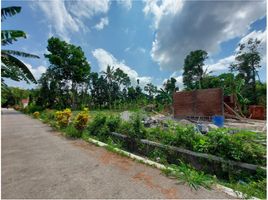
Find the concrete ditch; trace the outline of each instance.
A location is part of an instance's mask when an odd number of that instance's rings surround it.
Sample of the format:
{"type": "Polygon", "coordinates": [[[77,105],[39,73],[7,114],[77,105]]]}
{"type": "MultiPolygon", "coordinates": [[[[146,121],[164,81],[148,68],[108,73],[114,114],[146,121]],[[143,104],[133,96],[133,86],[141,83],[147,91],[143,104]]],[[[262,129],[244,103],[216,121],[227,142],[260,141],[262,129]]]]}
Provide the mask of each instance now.
{"type": "Polygon", "coordinates": [[[169,163],[177,164],[179,159],[189,164],[190,164],[198,170],[202,170],[206,172],[214,175],[215,174],[220,177],[225,177],[230,175],[230,173],[238,175],[240,173],[245,173],[253,174],[257,173],[257,170],[261,170],[266,171],[266,168],[257,165],[246,163],[229,160],[227,160],[221,157],[209,154],[195,152],[182,148],[166,145],[144,139],[132,141],[128,136],[114,132],[109,133],[117,139],[121,140],[122,142],[126,144],[126,147],[132,147],[127,149],[131,151],[129,152],[137,153],[144,156],[148,156],[149,153],[156,149],[164,151],[166,153],[169,163]],[[140,144],[144,147],[142,149],[134,148],[140,144]]]}

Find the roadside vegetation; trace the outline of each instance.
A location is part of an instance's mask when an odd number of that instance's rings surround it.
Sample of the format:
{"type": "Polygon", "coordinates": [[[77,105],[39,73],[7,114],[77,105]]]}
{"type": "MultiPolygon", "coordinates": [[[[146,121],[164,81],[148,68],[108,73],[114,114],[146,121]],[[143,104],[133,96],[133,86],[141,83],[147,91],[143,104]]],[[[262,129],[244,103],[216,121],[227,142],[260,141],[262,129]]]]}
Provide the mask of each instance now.
{"type": "MultiPolygon", "coordinates": [[[[121,141],[113,137],[110,133],[115,132],[128,136],[132,140],[146,139],[164,144],[180,147],[197,152],[206,153],[219,156],[229,160],[249,163],[261,166],[266,166],[266,149],[263,145],[256,142],[259,137],[259,133],[237,130],[235,134],[229,134],[235,130],[224,128],[212,130],[205,135],[196,132],[193,126],[189,125],[182,125],[172,122],[167,122],[168,125],[160,125],[155,128],[145,128],[141,120],[141,115],[139,111],[133,112],[135,113],[130,121],[122,121],[118,112],[108,112],[108,114],[102,111],[101,112],[93,111],[91,116],[91,112],[86,108],[81,111],[77,111],[73,112],[69,109],[59,111],[47,109],[39,112],[32,113],[26,108],[21,111],[43,120],[42,121],[49,124],[57,130],[62,131],[66,137],[88,140],[89,137],[110,144],[108,150],[112,150],[115,147],[129,151],[132,147],[125,144],[121,141]]],[[[168,166],[170,170],[162,171],[167,175],[178,179],[179,183],[187,183],[192,189],[197,189],[201,186],[207,188],[211,188],[213,184],[219,183],[245,193],[248,197],[255,196],[260,198],[264,198],[266,194],[266,174],[262,169],[254,175],[233,173],[231,170],[228,176],[217,177],[216,175],[206,173],[196,169],[177,158],[177,164],[173,164],[168,161],[166,152],[155,149],[146,156],[155,161],[168,166]]],[[[142,146],[137,146],[134,148],[142,148],[142,146]]]]}

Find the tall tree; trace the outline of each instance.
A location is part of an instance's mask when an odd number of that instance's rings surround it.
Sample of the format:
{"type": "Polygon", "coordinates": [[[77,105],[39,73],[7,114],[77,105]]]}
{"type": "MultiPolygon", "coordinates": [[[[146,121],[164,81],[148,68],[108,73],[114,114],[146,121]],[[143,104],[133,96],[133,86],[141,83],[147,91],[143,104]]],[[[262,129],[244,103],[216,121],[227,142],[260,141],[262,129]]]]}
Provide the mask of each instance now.
{"type": "Polygon", "coordinates": [[[144,90],[144,91],[148,92],[149,98],[152,99],[153,99],[154,96],[157,92],[157,87],[151,83],[149,83],[145,85],[144,90]]]}
{"type": "Polygon", "coordinates": [[[176,85],[176,79],[172,77],[166,81],[163,85],[163,88],[159,88],[161,89],[157,91],[158,93],[158,95],[156,97],[157,102],[161,103],[162,104],[168,105],[172,103],[172,101],[173,93],[179,90],[179,89],[176,85]]]}
{"type": "Polygon", "coordinates": [[[107,79],[104,78],[102,74],[99,78],[99,76],[98,73],[91,73],[91,77],[90,79],[91,83],[90,85],[92,100],[93,105],[98,105],[99,108],[103,107],[101,106],[106,106],[107,103],[109,103],[109,99],[107,99],[107,98],[109,91],[107,79]]]}
{"type": "Polygon", "coordinates": [[[184,62],[183,83],[187,90],[201,89],[202,87],[202,80],[206,73],[204,72],[207,72],[203,70],[204,62],[208,57],[208,55],[206,51],[202,50],[197,50],[195,51],[191,51],[189,55],[187,55],[184,61],[184,62]]]}
{"type": "Polygon", "coordinates": [[[113,76],[114,74],[114,79],[119,85],[120,87],[124,86],[122,87],[127,87],[131,84],[129,76],[125,73],[124,72],[124,71],[119,68],[117,68],[114,73],[113,76]]]}
{"type": "MultiPolygon", "coordinates": [[[[15,57],[17,56],[29,58],[39,58],[38,56],[20,51],[14,50],[6,50],[2,49],[1,52],[1,72],[2,78],[9,78],[16,81],[24,80],[28,83],[30,82],[37,83],[36,79],[28,68],[22,61],[15,57]]],[[[3,46],[12,44],[13,42],[18,40],[18,38],[26,38],[26,33],[20,30],[2,30],[1,33],[1,45],[3,46]]],[[[2,8],[1,11],[1,22],[3,22],[8,16],[10,17],[20,12],[22,7],[18,7],[14,6],[15,7],[10,7],[2,8]]],[[[1,79],[1,85],[5,87],[4,80],[4,79],[1,79]]]]}
{"type": "Polygon", "coordinates": [[[174,92],[178,91],[179,89],[176,85],[176,79],[172,77],[171,78],[167,80],[164,84],[164,90],[171,96],[172,96],[174,92]]]}
{"type": "Polygon", "coordinates": [[[231,71],[235,71],[238,72],[238,76],[245,80],[245,84],[246,86],[243,91],[244,95],[248,97],[251,103],[253,104],[257,103],[256,84],[256,76],[258,76],[258,70],[261,66],[260,65],[261,58],[259,50],[259,46],[261,41],[257,39],[250,38],[247,42],[240,44],[239,45],[239,49],[236,56],[235,61],[230,67],[231,71]]]}
{"type": "Polygon", "coordinates": [[[67,99],[67,104],[73,108],[77,108],[78,99],[79,95],[83,92],[84,85],[89,82],[90,74],[90,66],[86,59],[85,55],[81,48],[81,47],[70,44],[57,38],[51,37],[48,42],[47,50],[50,52],[44,56],[49,59],[50,65],[48,71],[53,78],[56,82],[55,85],[56,89],[61,93],[56,97],[61,101],[66,101],[67,99]]]}

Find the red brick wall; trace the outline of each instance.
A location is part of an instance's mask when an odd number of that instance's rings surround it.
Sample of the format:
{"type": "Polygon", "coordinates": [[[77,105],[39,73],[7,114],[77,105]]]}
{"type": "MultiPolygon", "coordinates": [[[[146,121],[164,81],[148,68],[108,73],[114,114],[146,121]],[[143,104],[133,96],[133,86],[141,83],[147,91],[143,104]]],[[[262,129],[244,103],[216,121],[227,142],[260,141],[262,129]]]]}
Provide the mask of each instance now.
{"type": "Polygon", "coordinates": [[[192,91],[182,92],[178,92],[174,93],[173,97],[174,117],[181,117],[192,116],[199,117],[199,116],[203,117],[207,117],[215,115],[223,115],[223,93],[222,89],[218,88],[214,88],[216,89],[208,89],[192,91]]]}
{"type": "Polygon", "coordinates": [[[257,119],[264,120],[265,118],[265,108],[263,106],[251,105],[249,107],[250,118],[253,119],[257,119]]]}

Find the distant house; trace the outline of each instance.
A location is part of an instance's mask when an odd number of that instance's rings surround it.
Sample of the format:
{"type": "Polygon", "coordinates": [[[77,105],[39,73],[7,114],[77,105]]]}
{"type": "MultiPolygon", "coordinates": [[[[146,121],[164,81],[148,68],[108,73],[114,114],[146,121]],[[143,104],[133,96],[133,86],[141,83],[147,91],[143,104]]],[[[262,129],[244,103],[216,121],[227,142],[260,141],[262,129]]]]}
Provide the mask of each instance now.
{"type": "Polygon", "coordinates": [[[21,102],[23,104],[23,108],[27,107],[29,102],[29,98],[25,99],[22,99],[21,102]]]}

